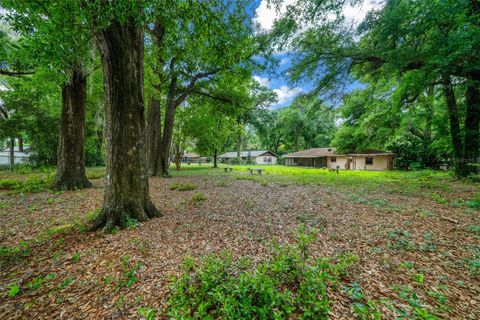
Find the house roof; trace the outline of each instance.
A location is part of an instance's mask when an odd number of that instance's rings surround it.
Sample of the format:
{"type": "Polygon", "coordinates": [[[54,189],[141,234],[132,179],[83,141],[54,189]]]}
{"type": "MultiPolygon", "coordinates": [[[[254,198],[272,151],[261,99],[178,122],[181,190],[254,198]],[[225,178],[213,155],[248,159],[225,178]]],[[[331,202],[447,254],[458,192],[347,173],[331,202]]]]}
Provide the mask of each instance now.
{"type": "Polygon", "coordinates": [[[197,158],[200,157],[198,154],[194,153],[184,153],[183,157],[193,158],[197,158]]]}
{"type": "Polygon", "coordinates": [[[334,148],[326,147],[324,148],[313,148],[284,155],[283,158],[312,158],[330,156],[334,156],[341,155],[336,153],[336,149],[334,148]]]}
{"type": "MultiPolygon", "coordinates": [[[[268,152],[277,157],[279,156],[275,154],[275,153],[268,150],[254,150],[250,151],[241,151],[240,153],[240,157],[245,158],[249,156],[249,152],[251,157],[257,157],[262,155],[268,152]]],[[[233,152],[227,152],[219,156],[221,158],[236,158],[237,156],[237,152],[235,151],[233,152]]]]}
{"type": "MultiPolygon", "coordinates": [[[[342,156],[348,155],[345,153],[337,153],[335,148],[326,147],[328,148],[313,148],[284,155],[283,158],[313,158],[331,156],[342,156]]],[[[367,156],[384,155],[394,155],[393,153],[385,152],[380,150],[372,149],[368,149],[363,151],[356,151],[348,154],[349,155],[367,156]]]]}
{"type": "Polygon", "coordinates": [[[362,151],[356,151],[351,153],[347,153],[350,155],[366,155],[370,156],[381,155],[394,155],[394,153],[382,151],[383,150],[371,149],[367,149],[362,151]]]}

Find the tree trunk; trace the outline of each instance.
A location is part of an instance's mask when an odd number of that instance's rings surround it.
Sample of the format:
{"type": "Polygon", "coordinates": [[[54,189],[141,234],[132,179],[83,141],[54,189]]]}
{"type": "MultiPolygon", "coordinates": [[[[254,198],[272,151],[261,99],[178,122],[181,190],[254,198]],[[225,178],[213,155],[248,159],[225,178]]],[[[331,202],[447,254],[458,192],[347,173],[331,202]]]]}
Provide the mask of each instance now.
{"type": "Polygon", "coordinates": [[[178,172],[181,168],[181,163],[183,155],[183,151],[182,151],[179,149],[178,149],[175,155],[175,161],[176,169],[178,172]]]}
{"type": "Polygon", "coordinates": [[[86,79],[80,67],[73,70],[70,82],[62,88],[62,109],[58,156],[56,177],[53,188],[56,190],[72,190],[92,187],[86,176],[85,167],[85,137],[86,115],[86,100],[87,96],[86,92],[87,84],[86,79]]]}
{"type": "Polygon", "coordinates": [[[444,80],[444,93],[446,101],[448,112],[449,117],[450,131],[452,142],[454,154],[454,168],[456,176],[461,177],[466,176],[467,173],[465,160],[464,153],[463,143],[461,135],[460,124],[458,114],[456,99],[453,86],[449,77],[444,80]]]}
{"type": "Polygon", "coordinates": [[[149,196],[148,172],[145,148],[145,123],[143,91],[144,87],[143,58],[144,39],[142,26],[137,26],[133,18],[129,18],[122,24],[115,20],[104,30],[98,34],[98,39],[104,73],[106,150],[107,150],[106,165],[105,191],[103,208],[93,227],[94,229],[101,228],[107,233],[116,227],[125,227],[128,218],[143,221],[159,215],[149,196]]]}
{"type": "Polygon", "coordinates": [[[477,163],[478,159],[480,143],[479,127],[480,121],[480,93],[479,82],[472,82],[468,84],[466,91],[466,102],[467,106],[464,130],[464,151],[465,161],[467,166],[466,171],[467,169],[466,175],[477,170],[472,166],[468,166],[468,164],[477,163]]]}
{"type": "Polygon", "coordinates": [[[24,142],[22,137],[18,137],[18,151],[20,152],[24,152],[24,142]]]}
{"type": "Polygon", "coordinates": [[[218,152],[216,148],[214,151],[214,163],[213,167],[216,168],[218,168],[218,160],[217,162],[218,156],[218,152]]]}
{"type": "Polygon", "coordinates": [[[164,124],[163,134],[162,139],[160,151],[160,175],[165,177],[169,176],[168,170],[170,165],[170,151],[172,140],[174,122],[175,112],[175,106],[174,102],[169,100],[167,103],[164,124]]]}
{"type": "Polygon", "coordinates": [[[159,155],[159,151],[161,144],[161,121],[160,102],[158,99],[151,97],[149,101],[149,107],[147,115],[147,157],[148,169],[149,175],[154,175],[158,174],[160,163],[159,155]]]}
{"type": "Polygon", "coordinates": [[[10,171],[12,171],[15,163],[14,158],[15,150],[14,152],[15,142],[15,138],[10,138],[10,142],[9,157],[10,167],[10,171]]]}

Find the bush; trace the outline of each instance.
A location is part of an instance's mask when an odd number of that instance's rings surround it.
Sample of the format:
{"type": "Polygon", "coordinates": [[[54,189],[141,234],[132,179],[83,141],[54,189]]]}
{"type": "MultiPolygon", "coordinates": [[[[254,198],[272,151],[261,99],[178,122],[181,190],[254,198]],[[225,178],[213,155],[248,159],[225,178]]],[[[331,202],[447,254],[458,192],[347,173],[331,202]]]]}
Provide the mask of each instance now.
{"type": "Polygon", "coordinates": [[[188,182],[186,183],[177,182],[172,184],[169,187],[170,190],[185,191],[189,191],[197,189],[195,188],[197,187],[193,184],[188,182]]]}
{"type": "Polygon", "coordinates": [[[199,192],[195,192],[193,196],[192,195],[192,199],[193,203],[197,204],[203,201],[207,200],[207,198],[203,193],[199,192]]]}
{"type": "Polygon", "coordinates": [[[4,179],[0,180],[0,190],[9,190],[15,192],[27,193],[40,192],[44,191],[49,189],[53,183],[54,179],[54,175],[46,175],[48,176],[40,175],[34,175],[24,180],[16,179],[4,179]]]}
{"type": "Polygon", "coordinates": [[[192,259],[186,259],[184,264],[185,272],[182,276],[173,280],[170,287],[171,293],[168,303],[168,316],[173,318],[216,319],[282,319],[291,317],[307,319],[326,319],[329,308],[330,302],[327,296],[327,289],[335,284],[344,273],[348,267],[356,261],[355,257],[348,254],[339,256],[335,259],[326,257],[314,259],[309,254],[309,243],[315,239],[313,233],[307,233],[302,229],[298,236],[295,244],[284,246],[276,245],[272,257],[253,267],[250,259],[245,257],[236,260],[228,253],[206,257],[198,266],[192,259]]]}

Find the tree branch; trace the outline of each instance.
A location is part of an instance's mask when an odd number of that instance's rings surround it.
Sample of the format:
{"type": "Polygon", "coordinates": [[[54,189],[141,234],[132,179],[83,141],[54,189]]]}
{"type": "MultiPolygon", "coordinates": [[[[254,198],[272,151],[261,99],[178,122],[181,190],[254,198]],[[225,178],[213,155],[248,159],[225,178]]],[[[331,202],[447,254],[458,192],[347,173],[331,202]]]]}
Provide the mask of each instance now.
{"type": "Polygon", "coordinates": [[[24,72],[17,71],[19,72],[6,70],[4,69],[0,69],[0,75],[11,76],[18,76],[31,75],[35,73],[34,71],[22,71],[24,72]]]}
{"type": "Polygon", "coordinates": [[[192,91],[197,81],[203,78],[210,76],[219,72],[223,69],[217,68],[210,71],[198,73],[199,74],[194,75],[189,84],[188,84],[180,95],[174,102],[175,106],[176,107],[182,103],[188,96],[192,91]]]}

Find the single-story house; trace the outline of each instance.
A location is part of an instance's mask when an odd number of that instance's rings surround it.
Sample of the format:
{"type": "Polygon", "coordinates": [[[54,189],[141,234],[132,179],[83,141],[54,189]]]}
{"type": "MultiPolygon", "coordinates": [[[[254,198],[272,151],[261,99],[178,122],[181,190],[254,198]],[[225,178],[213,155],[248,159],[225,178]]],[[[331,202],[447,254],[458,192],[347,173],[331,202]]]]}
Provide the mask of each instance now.
{"type": "Polygon", "coordinates": [[[366,150],[361,152],[343,153],[337,153],[335,148],[312,148],[310,149],[283,155],[285,166],[300,166],[326,168],[334,169],[359,170],[389,170],[393,169],[393,162],[394,154],[378,150],[366,150]]]}
{"type": "MultiPolygon", "coordinates": [[[[251,159],[254,163],[259,164],[277,164],[278,155],[268,150],[260,150],[256,151],[240,151],[240,158],[244,161],[251,159]]],[[[219,156],[222,162],[226,162],[238,156],[237,152],[227,152],[219,156]]]]}
{"type": "Polygon", "coordinates": [[[189,152],[185,153],[184,152],[181,162],[184,163],[198,162],[200,160],[201,156],[195,153],[187,153],[189,152]]]}

